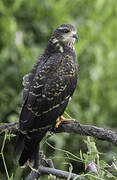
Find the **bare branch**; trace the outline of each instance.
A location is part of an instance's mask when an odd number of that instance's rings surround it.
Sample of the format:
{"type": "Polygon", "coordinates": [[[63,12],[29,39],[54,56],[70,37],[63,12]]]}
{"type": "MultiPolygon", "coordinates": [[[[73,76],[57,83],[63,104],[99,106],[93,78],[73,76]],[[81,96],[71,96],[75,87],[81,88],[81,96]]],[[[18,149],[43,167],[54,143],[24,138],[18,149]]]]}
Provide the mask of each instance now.
{"type": "Polygon", "coordinates": [[[27,178],[27,180],[39,180],[37,179],[41,176],[40,175],[39,173],[35,171],[31,171],[27,178]]]}
{"type": "Polygon", "coordinates": [[[18,132],[19,126],[19,124],[17,123],[6,123],[1,125],[0,126],[0,134],[6,131],[6,130],[10,130],[12,132],[18,132]]]}
{"type": "Polygon", "coordinates": [[[91,136],[98,139],[102,140],[106,140],[106,141],[110,142],[116,146],[117,146],[117,132],[115,132],[111,130],[105,128],[101,128],[94,126],[89,125],[85,125],[81,124],[76,121],[74,122],[67,122],[61,123],[59,127],[54,131],[57,133],[64,132],[69,133],[73,133],[78,134],[84,136],[91,136]]]}
{"type": "Polygon", "coordinates": [[[53,168],[51,168],[40,166],[38,172],[32,171],[31,171],[30,175],[29,175],[27,180],[36,180],[40,177],[38,176],[45,175],[51,175],[49,174],[56,176],[56,177],[61,178],[67,179],[69,176],[69,180],[73,180],[75,177],[76,180],[80,179],[81,180],[85,180],[86,178],[76,174],[65,171],[60,170],[53,168]]]}
{"type": "MultiPolygon", "coordinates": [[[[94,126],[80,124],[80,123],[76,121],[74,122],[67,121],[69,122],[64,122],[60,124],[58,128],[54,129],[53,132],[58,133],[64,132],[69,133],[73,133],[78,134],[84,136],[91,136],[98,139],[105,140],[109,142],[110,142],[116,146],[117,146],[117,133],[111,130],[103,128],[101,128],[94,126]]],[[[0,125],[0,133],[2,133],[6,130],[10,130],[12,132],[16,132],[14,133],[18,132],[18,123],[7,123],[9,124],[0,125]]]]}
{"type": "MultiPolygon", "coordinates": [[[[85,125],[81,124],[76,121],[74,122],[67,121],[62,123],[61,123],[58,128],[51,130],[55,133],[59,133],[63,132],[68,133],[73,133],[78,134],[84,136],[91,136],[98,139],[105,140],[112,143],[116,146],[117,146],[117,133],[111,130],[103,128],[100,128],[95,126],[85,125]]],[[[77,179],[84,179],[86,180],[86,177],[82,177],[76,174],[64,171],[53,168],[40,166],[38,172],[32,171],[31,171],[30,175],[29,175],[27,180],[36,180],[40,177],[38,176],[44,175],[51,174],[57,177],[67,179],[69,176],[71,180],[72,179],[75,177],[77,179]]],[[[19,130],[19,124],[17,123],[7,123],[9,124],[4,124],[0,125],[0,134],[1,134],[7,130],[9,130],[13,133],[17,133],[19,130]]]]}

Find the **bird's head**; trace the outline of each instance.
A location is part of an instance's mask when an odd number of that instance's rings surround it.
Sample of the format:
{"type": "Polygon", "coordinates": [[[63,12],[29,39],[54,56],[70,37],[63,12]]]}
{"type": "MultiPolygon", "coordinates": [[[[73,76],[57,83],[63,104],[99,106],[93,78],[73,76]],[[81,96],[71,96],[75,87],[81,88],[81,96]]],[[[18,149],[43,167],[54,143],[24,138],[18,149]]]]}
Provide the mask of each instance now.
{"type": "Polygon", "coordinates": [[[73,47],[75,40],[79,41],[78,40],[78,37],[76,29],[73,25],[69,24],[63,24],[59,26],[55,31],[52,36],[51,40],[54,44],[55,43],[63,44],[67,46],[73,47]]]}

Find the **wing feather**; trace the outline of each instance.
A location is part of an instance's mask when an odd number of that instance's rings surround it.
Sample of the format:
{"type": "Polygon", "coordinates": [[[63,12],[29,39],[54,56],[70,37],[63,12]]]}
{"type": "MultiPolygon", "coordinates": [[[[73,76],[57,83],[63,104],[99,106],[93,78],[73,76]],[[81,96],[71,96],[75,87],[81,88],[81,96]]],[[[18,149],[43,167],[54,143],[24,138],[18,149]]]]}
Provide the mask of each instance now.
{"type": "Polygon", "coordinates": [[[40,56],[38,60],[34,66],[33,67],[31,71],[29,72],[31,73],[26,74],[23,78],[23,82],[22,83],[24,87],[23,92],[23,104],[25,104],[25,100],[26,101],[29,94],[30,89],[31,85],[36,73],[37,69],[38,66],[41,65],[42,61],[42,56],[40,56]]]}
{"type": "MultiPolygon", "coordinates": [[[[69,74],[64,74],[65,70],[64,64],[63,61],[63,57],[60,53],[58,56],[53,56],[46,61],[43,65],[43,66],[38,63],[37,63],[33,69],[33,75],[32,72],[27,75],[24,78],[24,97],[23,95],[24,102],[20,116],[20,128],[24,131],[31,130],[35,128],[39,128],[50,124],[55,123],[56,119],[63,113],[72,94],[74,90],[71,86],[72,79],[75,79],[69,74]],[[25,90],[25,88],[27,89],[29,90],[25,90]]],[[[64,59],[65,61],[65,56],[64,59]]],[[[68,66],[67,69],[68,71],[68,66]]]]}

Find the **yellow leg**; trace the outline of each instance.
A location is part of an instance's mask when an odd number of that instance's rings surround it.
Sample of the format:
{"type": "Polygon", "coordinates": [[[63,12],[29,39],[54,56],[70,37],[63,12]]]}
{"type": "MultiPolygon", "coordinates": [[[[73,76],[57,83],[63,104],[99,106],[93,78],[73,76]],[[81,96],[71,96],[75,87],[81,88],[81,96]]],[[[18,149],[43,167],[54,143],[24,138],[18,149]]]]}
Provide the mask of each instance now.
{"type": "Polygon", "coordinates": [[[60,124],[61,123],[65,121],[76,121],[73,119],[69,119],[65,118],[62,116],[60,116],[58,120],[56,122],[56,126],[55,126],[57,129],[60,124]]]}

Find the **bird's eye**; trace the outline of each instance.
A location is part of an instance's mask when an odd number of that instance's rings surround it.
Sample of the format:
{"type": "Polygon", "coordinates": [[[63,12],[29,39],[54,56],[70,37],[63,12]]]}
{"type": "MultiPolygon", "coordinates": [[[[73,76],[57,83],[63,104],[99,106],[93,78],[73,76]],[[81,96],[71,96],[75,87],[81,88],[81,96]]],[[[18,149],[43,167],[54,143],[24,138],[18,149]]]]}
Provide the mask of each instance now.
{"type": "Polygon", "coordinates": [[[63,29],[64,34],[65,33],[69,33],[70,31],[67,29],[63,29]]]}

